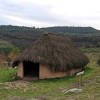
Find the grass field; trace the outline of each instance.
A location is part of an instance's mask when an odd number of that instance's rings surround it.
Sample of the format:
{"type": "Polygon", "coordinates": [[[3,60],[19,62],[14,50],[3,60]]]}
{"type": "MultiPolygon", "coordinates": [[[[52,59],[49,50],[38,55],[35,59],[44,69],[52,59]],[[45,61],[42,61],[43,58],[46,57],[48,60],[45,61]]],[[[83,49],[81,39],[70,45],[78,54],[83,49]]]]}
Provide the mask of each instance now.
{"type": "Polygon", "coordinates": [[[98,56],[99,53],[88,53],[87,56],[89,57],[90,61],[90,62],[87,66],[87,67],[83,76],[83,82],[84,86],[79,87],[83,89],[83,92],[79,93],[75,93],[65,94],[61,92],[66,89],[70,89],[76,86],[73,86],[77,83],[77,79],[75,75],[70,77],[65,78],[53,79],[40,80],[27,82],[28,81],[19,80],[15,80],[15,78],[14,78],[16,75],[17,69],[10,68],[8,69],[1,68],[0,71],[0,100],[35,100],[33,99],[40,100],[100,100],[100,65],[99,67],[96,63],[98,56]]]}

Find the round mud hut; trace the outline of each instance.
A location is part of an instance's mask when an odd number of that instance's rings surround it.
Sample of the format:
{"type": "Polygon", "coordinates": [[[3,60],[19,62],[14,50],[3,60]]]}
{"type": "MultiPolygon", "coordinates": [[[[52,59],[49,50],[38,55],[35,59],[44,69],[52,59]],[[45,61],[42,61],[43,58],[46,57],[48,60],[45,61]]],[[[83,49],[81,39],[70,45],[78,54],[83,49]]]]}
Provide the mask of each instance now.
{"type": "Polygon", "coordinates": [[[40,79],[51,78],[56,78],[69,76],[74,74],[82,70],[87,65],[89,61],[87,57],[83,54],[73,42],[71,39],[65,36],[61,36],[54,34],[49,33],[47,34],[46,34],[42,37],[33,43],[33,46],[28,50],[24,52],[17,57],[16,58],[13,62],[13,67],[18,66],[18,76],[21,78],[36,78],[40,79]]]}

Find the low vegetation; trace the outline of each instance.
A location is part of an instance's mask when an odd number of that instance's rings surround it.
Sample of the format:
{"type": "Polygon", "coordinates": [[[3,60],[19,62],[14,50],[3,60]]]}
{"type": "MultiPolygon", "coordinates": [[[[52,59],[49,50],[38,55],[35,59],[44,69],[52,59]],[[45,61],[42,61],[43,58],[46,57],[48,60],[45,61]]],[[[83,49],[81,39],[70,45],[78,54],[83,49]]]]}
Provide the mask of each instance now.
{"type": "Polygon", "coordinates": [[[74,93],[64,94],[62,91],[66,89],[70,89],[76,87],[77,87],[77,79],[76,75],[70,77],[64,78],[52,79],[40,80],[27,82],[27,81],[20,80],[16,80],[16,75],[17,69],[9,68],[0,68],[0,100],[32,100],[32,98],[36,99],[37,100],[99,100],[100,98],[100,68],[98,64],[97,65],[97,60],[99,57],[100,52],[96,53],[97,52],[93,53],[94,52],[87,53],[85,52],[89,59],[90,59],[90,63],[88,64],[84,74],[83,77],[83,85],[79,88],[83,89],[83,92],[79,93],[74,93]]]}
{"type": "Polygon", "coordinates": [[[15,46],[5,41],[1,40],[0,41],[0,53],[4,53],[5,51],[6,54],[10,52],[14,47],[15,46]]]}
{"type": "Polygon", "coordinates": [[[6,68],[0,68],[0,83],[4,82],[13,81],[14,81],[16,76],[17,70],[12,68],[4,67],[6,68]]]}
{"type": "Polygon", "coordinates": [[[100,67],[100,56],[97,60],[97,63],[100,67]]]}

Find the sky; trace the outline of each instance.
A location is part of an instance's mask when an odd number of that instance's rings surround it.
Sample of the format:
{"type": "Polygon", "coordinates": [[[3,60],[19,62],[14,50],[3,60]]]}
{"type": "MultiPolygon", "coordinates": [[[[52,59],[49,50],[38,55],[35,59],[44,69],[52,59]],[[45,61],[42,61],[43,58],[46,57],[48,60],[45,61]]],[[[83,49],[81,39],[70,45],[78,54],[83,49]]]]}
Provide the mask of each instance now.
{"type": "Polygon", "coordinates": [[[61,26],[80,26],[85,27],[90,26],[100,30],[100,0],[0,0],[0,25],[16,25],[21,26],[38,27],[44,27],[61,26]]]}

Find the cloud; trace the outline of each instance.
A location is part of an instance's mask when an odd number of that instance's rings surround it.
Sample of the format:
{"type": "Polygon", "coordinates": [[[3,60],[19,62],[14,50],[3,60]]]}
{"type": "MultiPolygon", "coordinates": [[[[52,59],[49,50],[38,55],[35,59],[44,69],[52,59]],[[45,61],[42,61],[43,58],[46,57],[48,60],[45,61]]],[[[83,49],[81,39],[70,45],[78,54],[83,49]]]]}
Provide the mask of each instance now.
{"type": "Polygon", "coordinates": [[[0,0],[0,20],[1,24],[10,24],[19,25],[34,26],[38,27],[55,26],[62,26],[67,25],[74,26],[72,25],[81,26],[92,26],[100,29],[100,13],[99,0],[0,0]]]}
{"type": "Polygon", "coordinates": [[[20,17],[12,16],[4,16],[4,17],[9,19],[10,20],[16,22],[14,23],[19,23],[17,25],[25,26],[24,25],[30,26],[34,26],[41,27],[41,25],[47,27],[45,26],[51,25],[49,26],[54,25],[50,23],[50,24],[45,22],[37,21],[36,20],[24,19],[20,17]]]}

